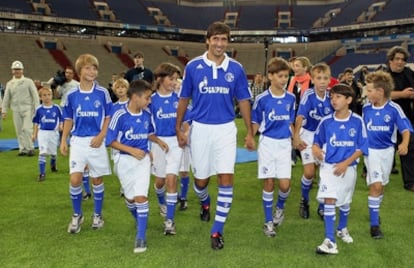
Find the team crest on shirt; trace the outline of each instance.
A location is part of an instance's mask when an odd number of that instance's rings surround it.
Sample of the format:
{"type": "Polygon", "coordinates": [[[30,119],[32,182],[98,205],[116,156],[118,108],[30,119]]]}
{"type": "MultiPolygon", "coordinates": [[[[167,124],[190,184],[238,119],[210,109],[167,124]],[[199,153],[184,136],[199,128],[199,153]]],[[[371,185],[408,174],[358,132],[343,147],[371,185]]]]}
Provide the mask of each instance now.
{"type": "Polygon", "coordinates": [[[389,122],[391,121],[391,118],[389,114],[385,114],[387,115],[384,115],[384,121],[388,123],[389,122]]]}
{"type": "Polygon", "coordinates": [[[286,106],[286,111],[288,111],[289,112],[291,107],[290,103],[289,105],[288,103],[286,106]]]}
{"type": "Polygon", "coordinates": [[[234,80],[234,75],[233,74],[229,72],[230,73],[226,73],[225,76],[225,80],[228,82],[233,82],[234,80]]]}
{"type": "Polygon", "coordinates": [[[178,107],[178,102],[174,102],[173,105],[173,106],[176,110],[178,107]]]}
{"type": "Polygon", "coordinates": [[[354,128],[351,128],[349,131],[349,136],[351,137],[355,137],[355,136],[357,132],[354,128]]]}
{"type": "Polygon", "coordinates": [[[97,99],[94,103],[94,107],[97,108],[99,108],[101,106],[101,102],[98,100],[97,99]]]}

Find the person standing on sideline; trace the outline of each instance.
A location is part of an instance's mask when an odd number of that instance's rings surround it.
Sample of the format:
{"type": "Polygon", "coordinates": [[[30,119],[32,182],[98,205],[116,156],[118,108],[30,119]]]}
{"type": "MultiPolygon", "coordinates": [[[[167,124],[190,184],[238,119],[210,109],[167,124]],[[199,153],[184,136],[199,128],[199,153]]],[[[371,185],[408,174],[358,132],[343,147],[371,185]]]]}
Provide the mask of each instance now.
{"type": "Polygon", "coordinates": [[[58,86],[57,91],[61,99],[60,106],[63,108],[65,105],[68,93],[70,90],[75,88],[78,87],[79,83],[78,81],[74,79],[75,72],[72,67],[69,66],[65,68],[65,82],[60,86],[58,86]]]}
{"type": "Polygon", "coordinates": [[[153,82],[153,75],[152,71],[148,68],[144,67],[144,54],[139,51],[134,54],[134,59],[133,57],[134,63],[134,67],[130,68],[125,74],[124,78],[130,83],[133,81],[138,80],[144,80],[152,84],[153,82]]]}
{"type": "MultiPolygon", "coordinates": [[[[324,63],[318,63],[311,68],[311,75],[314,86],[305,92],[301,99],[298,109],[295,122],[295,127],[293,137],[293,142],[295,149],[300,150],[303,168],[303,174],[301,180],[301,188],[302,196],[300,201],[299,214],[302,218],[307,219],[310,217],[309,206],[309,195],[315,175],[317,162],[312,153],[312,148],[315,131],[321,119],[325,116],[333,112],[328,90],[327,91],[331,76],[330,67],[324,63]]],[[[319,205],[317,212],[323,220],[323,205],[319,205]]]]}
{"type": "Polygon", "coordinates": [[[290,68],[288,62],[281,58],[277,57],[270,60],[267,68],[268,72],[268,78],[271,83],[269,89],[258,95],[253,105],[252,116],[252,126],[254,136],[259,129],[261,134],[259,139],[258,152],[258,179],[263,180],[263,186],[262,197],[265,220],[263,229],[266,236],[273,238],[276,234],[274,227],[281,225],[284,219],[284,212],[285,204],[290,192],[290,184],[292,167],[290,159],[285,156],[291,153],[292,147],[291,137],[293,132],[293,125],[295,118],[295,110],[296,104],[295,95],[285,90],[285,86],[288,81],[290,68]],[[273,216],[273,206],[275,182],[277,178],[279,188],[278,197],[273,216]]]}
{"type": "MultiPolygon", "coordinates": [[[[404,48],[400,46],[393,46],[387,53],[387,70],[391,75],[394,81],[395,86],[391,94],[391,99],[400,105],[405,114],[413,127],[414,121],[414,111],[412,107],[414,100],[414,71],[406,66],[407,61],[410,56],[409,52],[404,48]]],[[[405,155],[400,155],[401,170],[404,189],[414,192],[414,134],[411,132],[408,148],[408,153],[405,155]]],[[[402,139],[401,135],[397,135],[397,143],[400,144],[402,139]]]]}
{"type": "Polygon", "coordinates": [[[34,156],[34,145],[32,140],[33,130],[33,125],[32,121],[35,109],[37,108],[40,103],[37,89],[34,83],[30,78],[26,78],[23,74],[24,67],[21,61],[14,61],[11,66],[13,77],[10,81],[7,82],[2,107],[2,118],[7,119],[7,114],[9,107],[13,112],[13,120],[17,137],[19,149],[18,156],[34,156]]]}
{"type": "Polygon", "coordinates": [[[176,132],[179,144],[183,146],[187,143],[187,139],[182,130],[182,124],[190,99],[192,100],[192,128],[189,139],[191,140],[191,153],[193,160],[192,168],[195,180],[194,189],[201,202],[200,219],[204,221],[210,221],[210,196],[208,192],[208,186],[210,177],[217,174],[218,182],[218,190],[216,216],[211,231],[211,247],[216,250],[224,247],[223,233],[224,225],[229,213],[233,198],[233,186],[237,144],[237,129],[235,123],[235,113],[233,103],[234,98],[238,100],[240,109],[247,131],[245,139],[245,145],[247,149],[252,150],[256,147],[252,133],[250,109],[250,101],[252,97],[245,72],[241,64],[227,56],[226,50],[230,40],[230,28],[222,22],[214,22],[207,29],[206,37],[207,51],[202,55],[195,58],[187,64],[184,75],[177,112],[176,132]]]}
{"type": "Polygon", "coordinates": [[[312,150],[315,158],[321,162],[320,169],[320,180],[317,198],[320,203],[324,203],[325,238],[321,245],[317,246],[316,253],[321,254],[338,254],[337,246],[335,236],[336,207],[339,207],[339,219],[336,234],[340,239],[346,243],[353,243],[353,239],[349,233],[347,226],[349,213],[356,182],[357,170],[358,161],[361,155],[367,155],[368,147],[367,134],[363,120],[360,116],[349,109],[355,95],[354,91],[350,86],[343,84],[339,84],[330,89],[331,101],[334,112],[322,118],[316,130],[312,150]]]}
{"type": "Polygon", "coordinates": [[[370,220],[370,230],[371,236],[375,239],[383,238],[383,234],[380,228],[379,212],[381,203],[384,195],[384,188],[388,183],[393,164],[396,145],[396,136],[397,128],[402,138],[397,148],[398,155],[406,155],[408,152],[408,147],[410,135],[413,131],[411,124],[399,105],[389,99],[394,86],[392,78],[389,73],[381,71],[377,71],[366,75],[366,85],[367,95],[369,102],[364,105],[363,110],[363,118],[366,126],[368,137],[368,156],[364,158],[367,169],[367,183],[369,187],[368,205],[370,220]]]}
{"type": "Polygon", "coordinates": [[[50,168],[52,172],[58,172],[56,159],[57,155],[57,150],[59,143],[59,131],[61,131],[63,127],[63,119],[61,110],[58,105],[53,103],[53,93],[51,89],[43,87],[39,90],[39,94],[42,104],[37,107],[33,120],[34,128],[32,139],[33,143],[37,138],[39,147],[39,171],[38,181],[40,182],[45,180],[46,174],[46,157],[50,155],[50,168]]]}
{"type": "Polygon", "coordinates": [[[98,72],[99,63],[95,56],[88,54],[83,54],[78,57],[75,64],[77,73],[80,75],[80,84],[76,89],[72,90],[68,93],[67,100],[63,112],[64,124],[60,148],[62,155],[68,155],[68,148],[67,137],[71,134],[70,144],[71,146],[69,158],[70,170],[70,195],[72,202],[73,212],[72,219],[68,227],[68,232],[73,234],[79,232],[84,219],[82,208],[82,176],[86,166],[89,168],[89,174],[92,179],[94,200],[94,213],[92,219],[92,229],[99,229],[103,227],[104,223],[102,216],[102,208],[104,197],[104,189],[103,176],[111,174],[108,155],[104,141],[110,119],[110,115],[112,104],[109,94],[106,88],[101,87],[95,82],[98,72]]]}

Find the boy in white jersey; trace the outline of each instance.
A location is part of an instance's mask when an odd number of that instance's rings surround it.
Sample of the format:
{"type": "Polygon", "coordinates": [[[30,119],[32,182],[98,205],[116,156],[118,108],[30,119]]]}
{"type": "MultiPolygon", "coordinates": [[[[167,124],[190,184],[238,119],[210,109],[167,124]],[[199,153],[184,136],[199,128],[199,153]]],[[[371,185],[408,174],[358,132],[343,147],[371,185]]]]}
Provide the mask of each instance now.
{"type": "Polygon", "coordinates": [[[71,147],[69,158],[70,178],[70,194],[72,202],[73,212],[72,219],[68,227],[68,232],[73,234],[79,232],[84,218],[82,208],[82,176],[86,166],[89,168],[89,174],[92,179],[94,200],[94,210],[92,224],[92,229],[99,229],[103,227],[102,208],[104,196],[104,191],[103,176],[111,173],[108,156],[104,140],[106,135],[107,129],[110,119],[110,113],[112,104],[108,90],[98,85],[95,81],[97,77],[99,64],[95,56],[88,54],[83,54],[78,57],[75,64],[75,68],[80,77],[80,86],[68,92],[67,101],[63,109],[64,124],[60,148],[62,155],[68,155],[68,148],[67,139],[70,133],[71,135],[70,143],[71,147]]]}
{"type": "MultiPolygon", "coordinates": [[[[316,162],[313,156],[312,151],[313,140],[315,131],[322,117],[332,113],[333,110],[330,102],[329,93],[327,90],[331,77],[330,67],[324,63],[318,63],[312,67],[310,72],[314,86],[305,92],[301,98],[296,117],[293,138],[293,144],[296,149],[300,150],[303,168],[303,174],[301,180],[302,197],[300,203],[299,213],[302,218],[307,219],[309,218],[309,193],[311,189],[316,170],[316,162]]],[[[323,211],[323,204],[318,209],[318,214],[322,215],[323,211]]]]}
{"type": "Polygon", "coordinates": [[[401,134],[402,140],[398,147],[397,151],[399,155],[406,155],[408,151],[408,147],[410,138],[410,134],[413,130],[411,126],[410,122],[399,105],[390,100],[391,92],[394,88],[393,80],[390,74],[382,71],[378,71],[366,75],[366,89],[369,102],[364,105],[363,110],[363,118],[366,126],[368,137],[368,155],[365,159],[367,170],[367,175],[366,179],[369,187],[368,205],[370,220],[370,230],[371,236],[375,239],[383,238],[383,234],[380,228],[379,213],[384,191],[384,187],[388,184],[394,158],[395,147],[397,139],[397,128],[401,134]]]}
{"type": "Polygon", "coordinates": [[[330,90],[331,102],[335,112],[323,118],[319,124],[315,133],[312,151],[315,158],[321,162],[320,169],[320,182],[317,197],[318,201],[324,203],[325,238],[322,244],[316,248],[316,252],[320,254],[337,254],[338,252],[335,236],[335,229],[336,207],[339,207],[339,221],[336,234],[340,238],[346,243],[354,242],[347,229],[349,212],[356,181],[356,172],[358,160],[362,154],[366,155],[368,145],[366,131],[362,118],[358,115],[349,110],[349,106],[352,102],[355,95],[353,91],[348,85],[342,84],[337,84],[330,90]]]}
{"type": "Polygon", "coordinates": [[[218,180],[218,189],[216,216],[210,235],[212,249],[220,249],[224,248],[223,231],[225,222],[229,213],[233,198],[233,178],[237,145],[237,129],[234,122],[235,114],[233,103],[234,99],[239,100],[239,105],[247,130],[245,145],[247,149],[254,150],[255,144],[251,127],[250,102],[251,96],[245,72],[241,64],[227,56],[226,49],[230,40],[230,28],[222,22],[215,22],[208,27],[206,37],[207,51],[201,56],[195,58],[188,63],[184,72],[184,76],[177,113],[176,131],[179,144],[183,147],[187,142],[187,138],[182,130],[182,122],[191,97],[193,109],[191,113],[192,121],[192,129],[190,135],[191,144],[192,168],[195,180],[194,189],[201,202],[200,219],[204,221],[210,221],[210,197],[208,191],[208,187],[210,177],[217,174],[218,180]]]}
{"type": "Polygon", "coordinates": [[[270,60],[267,68],[268,72],[268,78],[271,83],[269,89],[258,95],[253,105],[252,116],[252,122],[253,136],[259,130],[261,134],[258,147],[258,178],[263,180],[263,189],[262,196],[265,221],[263,229],[266,236],[271,237],[275,237],[274,225],[281,225],[284,219],[284,213],[285,203],[290,193],[291,165],[291,159],[285,155],[289,155],[292,149],[291,134],[293,131],[293,123],[295,119],[295,107],[296,99],[294,94],[286,91],[285,86],[288,81],[290,68],[288,62],[281,58],[277,57],[270,60]],[[275,212],[272,219],[272,215],[275,183],[275,179],[278,179],[279,190],[277,203],[275,207],[275,212]]]}
{"type": "Polygon", "coordinates": [[[108,129],[107,138],[107,142],[111,147],[119,152],[114,157],[114,163],[121,186],[124,191],[125,202],[134,219],[136,226],[136,235],[135,240],[134,253],[140,253],[146,251],[147,247],[146,231],[147,229],[149,209],[148,197],[148,193],[150,181],[150,170],[151,164],[149,146],[150,138],[154,143],[161,141],[155,137],[150,113],[146,109],[147,105],[151,102],[151,85],[144,80],[136,80],[131,83],[127,93],[129,100],[128,104],[122,108],[118,109],[113,115],[108,129]]]}
{"type": "Polygon", "coordinates": [[[177,189],[177,177],[179,173],[180,162],[183,151],[178,143],[175,129],[176,121],[176,111],[178,104],[179,97],[174,91],[177,81],[179,70],[176,66],[170,63],[162,63],[153,71],[155,82],[156,92],[152,94],[149,109],[151,113],[156,136],[162,141],[151,145],[151,152],[153,156],[152,174],[156,177],[154,186],[159,202],[161,215],[165,217],[164,226],[164,235],[172,235],[176,234],[176,229],[174,220],[175,212],[175,208],[178,196],[177,189]],[[167,192],[165,195],[165,187],[167,192]]]}
{"type": "Polygon", "coordinates": [[[59,141],[59,131],[61,131],[63,127],[63,120],[62,113],[59,106],[53,103],[52,90],[44,87],[39,89],[39,94],[42,104],[36,108],[35,114],[33,120],[34,128],[32,137],[33,143],[37,138],[39,149],[39,172],[38,181],[40,182],[45,180],[46,174],[46,159],[49,154],[50,156],[50,167],[52,172],[57,172],[56,155],[57,157],[57,149],[59,141]]]}

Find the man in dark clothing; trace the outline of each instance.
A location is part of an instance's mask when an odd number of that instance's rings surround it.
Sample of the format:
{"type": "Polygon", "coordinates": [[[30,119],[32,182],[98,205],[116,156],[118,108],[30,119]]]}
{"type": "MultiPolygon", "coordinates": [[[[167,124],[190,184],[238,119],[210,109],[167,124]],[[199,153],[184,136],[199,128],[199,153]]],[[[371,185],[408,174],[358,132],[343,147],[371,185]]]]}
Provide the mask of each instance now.
{"type": "MultiPolygon", "coordinates": [[[[391,94],[391,99],[400,105],[407,117],[411,122],[412,126],[414,123],[413,105],[414,95],[414,73],[410,68],[406,67],[407,60],[410,56],[409,52],[404,48],[400,46],[395,46],[388,51],[387,56],[388,71],[394,79],[395,87],[391,94]]],[[[414,191],[414,134],[411,133],[409,146],[408,149],[408,154],[400,157],[402,176],[405,190],[414,191]]],[[[402,136],[398,135],[398,144],[400,141],[402,136]]]]}
{"type": "Polygon", "coordinates": [[[134,56],[134,62],[135,66],[127,71],[124,78],[130,83],[133,81],[138,80],[144,80],[152,84],[153,80],[153,74],[151,70],[143,66],[144,60],[144,56],[142,52],[136,52],[134,56]]]}

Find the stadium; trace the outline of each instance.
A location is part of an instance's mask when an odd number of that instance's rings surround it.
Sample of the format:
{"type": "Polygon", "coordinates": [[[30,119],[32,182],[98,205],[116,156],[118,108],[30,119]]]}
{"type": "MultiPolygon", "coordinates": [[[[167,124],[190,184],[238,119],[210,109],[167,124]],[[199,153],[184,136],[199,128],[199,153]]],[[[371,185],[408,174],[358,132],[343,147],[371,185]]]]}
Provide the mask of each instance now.
{"type": "MultiPolygon", "coordinates": [[[[258,73],[266,73],[267,60],[277,56],[287,59],[297,56],[307,56],[312,63],[325,62],[330,66],[334,78],[350,66],[356,78],[364,65],[373,71],[387,63],[386,52],[398,44],[414,54],[414,1],[406,0],[221,0],[0,0],[0,84],[5,85],[12,77],[10,66],[14,60],[23,61],[25,77],[45,82],[67,66],[73,66],[79,54],[90,53],[97,57],[100,64],[98,82],[104,87],[111,83],[111,75],[123,73],[134,65],[133,56],[139,50],[145,55],[145,67],[153,69],[163,62],[170,62],[183,69],[189,61],[206,50],[205,33],[207,26],[214,21],[222,21],[231,28],[231,40],[227,54],[242,64],[250,81],[258,73]]],[[[208,238],[210,224],[200,222],[198,199],[191,188],[186,212],[177,212],[177,236],[167,237],[162,234],[162,222],[152,183],[150,187],[150,212],[148,228],[148,251],[138,256],[132,253],[134,228],[123,199],[119,197],[119,182],[115,174],[105,178],[105,193],[104,214],[106,225],[102,230],[93,230],[85,224],[80,234],[71,235],[66,232],[70,211],[68,188],[68,157],[59,155],[59,173],[50,174],[44,183],[37,182],[37,158],[16,158],[16,151],[0,151],[1,174],[0,183],[0,226],[2,237],[0,241],[0,267],[287,267],[411,267],[414,254],[409,250],[414,247],[412,232],[412,193],[402,188],[401,173],[391,175],[381,212],[381,218],[385,239],[375,240],[370,237],[367,204],[368,187],[361,177],[362,165],[358,165],[358,176],[349,224],[355,241],[351,244],[338,243],[341,253],[336,256],[315,255],[315,246],[321,241],[324,226],[316,211],[315,199],[317,184],[313,184],[310,219],[304,220],[298,214],[302,171],[300,162],[292,168],[292,192],[286,204],[286,218],[282,226],[278,226],[275,239],[263,236],[262,185],[257,179],[256,156],[248,155],[237,163],[235,173],[235,196],[231,214],[226,225],[226,248],[221,251],[211,251],[208,238]]],[[[3,121],[0,141],[15,138],[11,115],[3,121]]],[[[242,149],[245,133],[242,119],[236,119],[238,134],[238,147],[242,149]]],[[[215,180],[211,180],[211,199],[216,200],[215,180]]],[[[93,200],[83,204],[86,213],[93,210],[93,200]]],[[[84,220],[90,222],[89,214],[84,220]]],[[[406,64],[411,66],[411,57],[406,64]]]]}
{"type": "MultiPolygon", "coordinates": [[[[362,65],[368,65],[373,69],[385,62],[385,50],[395,45],[403,45],[411,52],[413,23],[411,1],[405,0],[381,1],[347,1],[339,0],[317,1],[244,1],[240,0],[226,1],[114,1],[77,0],[73,1],[44,0],[23,1],[3,0],[0,4],[0,25],[2,40],[2,63],[11,62],[19,58],[28,66],[42,66],[42,68],[26,68],[26,76],[46,82],[58,70],[72,64],[79,54],[92,51],[103,64],[100,70],[99,81],[104,87],[109,81],[112,73],[119,73],[133,65],[132,56],[137,49],[144,52],[147,66],[151,69],[161,62],[169,61],[183,67],[188,60],[204,51],[204,34],[206,26],[213,21],[223,21],[232,28],[232,41],[228,54],[243,64],[250,79],[256,72],[263,72],[266,60],[274,56],[280,56],[287,59],[293,56],[306,56],[314,63],[323,61],[330,64],[334,77],[348,67],[353,67],[356,74],[362,65]]],[[[8,80],[9,66],[2,64],[0,71],[0,80],[3,84],[8,80]]]]}

